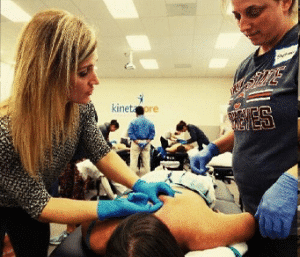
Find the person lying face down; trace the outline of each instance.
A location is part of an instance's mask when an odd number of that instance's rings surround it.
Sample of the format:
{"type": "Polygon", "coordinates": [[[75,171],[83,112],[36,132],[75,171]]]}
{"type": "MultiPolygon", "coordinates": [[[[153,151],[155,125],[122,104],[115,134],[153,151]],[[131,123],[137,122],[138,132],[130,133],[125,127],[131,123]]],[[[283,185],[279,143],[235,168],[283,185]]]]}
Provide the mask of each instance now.
{"type": "MultiPolygon", "coordinates": [[[[235,243],[244,242],[250,239],[254,234],[256,225],[254,217],[250,213],[230,214],[225,214],[213,211],[209,206],[213,206],[214,199],[213,184],[209,184],[209,176],[198,176],[189,172],[171,171],[163,171],[152,172],[142,178],[154,181],[169,181],[173,189],[177,192],[173,198],[165,195],[158,196],[163,203],[163,207],[151,215],[143,215],[125,219],[113,219],[102,221],[87,222],[82,224],[82,232],[84,240],[92,251],[100,255],[115,256],[127,256],[120,253],[110,255],[106,250],[107,246],[111,249],[118,250],[111,245],[119,244],[120,237],[124,239],[124,234],[131,233],[129,227],[125,224],[133,222],[132,228],[138,230],[141,225],[136,223],[145,220],[142,224],[152,223],[159,227],[163,226],[165,229],[157,229],[157,238],[167,237],[171,245],[174,239],[177,243],[177,247],[184,253],[191,251],[209,249],[221,246],[227,246],[235,243]],[[153,223],[153,219],[160,221],[153,223]],[[108,243],[111,237],[110,243],[108,243]]],[[[151,246],[153,240],[143,239],[143,244],[149,243],[153,251],[158,251],[160,247],[159,240],[154,240],[155,244],[151,246]]],[[[140,233],[141,235],[150,229],[145,226],[140,233]]],[[[125,246],[125,252],[134,245],[130,244],[125,246]]],[[[156,253],[152,253],[148,256],[160,256],[156,253]]],[[[146,255],[127,255],[141,257],[146,255]]],[[[182,256],[183,255],[170,255],[163,256],[182,256]]],[[[136,246],[141,246],[141,244],[133,244],[136,246]]]]}

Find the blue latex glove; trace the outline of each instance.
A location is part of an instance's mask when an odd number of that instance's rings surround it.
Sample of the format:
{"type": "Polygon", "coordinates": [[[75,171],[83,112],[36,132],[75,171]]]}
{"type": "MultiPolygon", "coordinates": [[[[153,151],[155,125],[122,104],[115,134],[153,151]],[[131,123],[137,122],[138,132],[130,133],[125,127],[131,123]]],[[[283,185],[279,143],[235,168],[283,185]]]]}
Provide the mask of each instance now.
{"type": "Polygon", "coordinates": [[[168,195],[173,197],[175,193],[171,187],[167,184],[163,182],[151,182],[149,183],[143,180],[139,179],[134,185],[132,189],[134,192],[138,192],[142,193],[147,194],[149,198],[155,205],[162,202],[158,199],[158,195],[160,194],[163,194],[168,195]]]}
{"type": "Polygon", "coordinates": [[[104,220],[108,218],[112,218],[125,217],[135,213],[139,213],[143,212],[150,213],[154,212],[161,208],[163,204],[161,202],[154,205],[148,203],[149,197],[142,193],[130,193],[127,198],[120,198],[113,200],[100,200],[98,204],[97,211],[98,216],[99,220],[104,220]]]}
{"type": "Polygon", "coordinates": [[[295,217],[297,209],[298,189],[298,182],[296,178],[289,174],[284,173],[264,194],[260,203],[257,211],[255,217],[259,222],[259,228],[260,232],[263,237],[269,237],[272,239],[284,239],[289,235],[294,217],[295,217]]]}
{"type": "Polygon", "coordinates": [[[177,138],[177,142],[183,144],[187,144],[187,141],[186,140],[178,139],[177,138]]]}
{"type": "Polygon", "coordinates": [[[146,147],[148,143],[138,143],[139,147],[142,149],[144,149],[146,147]]]}
{"type": "Polygon", "coordinates": [[[208,169],[206,166],[206,165],[213,157],[218,155],[219,154],[219,150],[217,146],[215,144],[211,143],[209,145],[202,150],[196,155],[190,158],[190,163],[192,171],[197,174],[201,175],[205,175],[205,174],[208,169]]]}

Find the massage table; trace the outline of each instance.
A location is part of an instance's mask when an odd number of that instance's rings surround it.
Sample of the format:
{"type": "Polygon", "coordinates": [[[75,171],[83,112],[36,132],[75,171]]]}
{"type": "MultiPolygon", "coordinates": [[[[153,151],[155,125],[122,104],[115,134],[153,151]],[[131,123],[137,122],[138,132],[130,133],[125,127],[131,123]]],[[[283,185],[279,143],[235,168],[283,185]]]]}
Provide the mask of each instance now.
{"type": "MultiPolygon", "coordinates": [[[[78,227],[75,231],[68,236],[51,254],[50,257],[92,257],[97,256],[88,249],[82,241],[81,227],[78,227]]],[[[217,200],[215,206],[215,208],[226,214],[241,213],[241,209],[239,207],[235,202],[233,196],[223,181],[215,180],[215,192],[217,200]]],[[[218,255],[224,257],[235,257],[233,251],[227,247],[220,247],[214,249],[202,251],[193,251],[188,253],[185,257],[214,257],[218,255]]],[[[246,243],[235,245],[234,248],[239,250],[239,252],[243,254],[247,249],[246,243]]]]}

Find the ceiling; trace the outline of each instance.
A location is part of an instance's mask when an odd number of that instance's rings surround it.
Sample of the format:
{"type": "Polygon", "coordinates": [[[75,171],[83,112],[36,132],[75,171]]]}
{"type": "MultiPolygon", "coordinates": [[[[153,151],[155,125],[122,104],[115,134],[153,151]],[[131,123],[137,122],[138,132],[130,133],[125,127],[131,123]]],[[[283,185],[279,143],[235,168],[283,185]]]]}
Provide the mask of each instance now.
{"type": "MultiPolygon", "coordinates": [[[[113,19],[102,0],[13,0],[29,14],[32,15],[38,11],[49,8],[56,8],[63,9],[85,18],[96,30],[99,43],[98,53],[99,57],[98,68],[98,75],[102,78],[160,78],[199,77],[233,77],[238,64],[255,49],[247,38],[242,36],[235,49],[215,49],[215,45],[218,35],[223,32],[239,32],[238,26],[222,16],[219,0],[133,0],[139,15],[138,19],[113,19]],[[124,53],[129,53],[130,48],[126,40],[126,35],[147,35],[152,49],[148,51],[133,51],[133,62],[136,66],[136,70],[125,70],[124,65],[130,60],[124,53]],[[212,58],[229,58],[228,63],[224,69],[209,69],[209,63],[212,58]],[[149,59],[157,59],[159,70],[144,70],[138,59],[149,59]]],[[[13,63],[16,43],[20,30],[24,24],[12,22],[1,15],[1,62],[13,63]]]]}

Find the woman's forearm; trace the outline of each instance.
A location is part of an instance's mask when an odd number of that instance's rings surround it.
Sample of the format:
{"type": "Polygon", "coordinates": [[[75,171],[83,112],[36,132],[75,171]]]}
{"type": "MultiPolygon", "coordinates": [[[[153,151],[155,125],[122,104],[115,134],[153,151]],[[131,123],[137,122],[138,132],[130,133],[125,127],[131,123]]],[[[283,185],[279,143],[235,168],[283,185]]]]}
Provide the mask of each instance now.
{"type": "Polygon", "coordinates": [[[214,141],[213,143],[218,147],[220,154],[223,153],[234,150],[233,149],[234,143],[234,132],[232,129],[225,134],[219,138],[214,141]]]}
{"type": "Polygon", "coordinates": [[[129,188],[132,188],[135,183],[139,178],[127,165],[119,156],[118,154],[113,151],[110,151],[106,156],[99,160],[97,164],[96,165],[99,170],[109,179],[121,184],[129,188]]]}
{"type": "Polygon", "coordinates": [[[98,201],[92,201],[76,200],[64,198],[51,198],[39,217],[39,221],[44,222],[48,222],[64,224],[79,224],[85,221],[90,221],[98,219],[97,210],[98,201]]]}
{"type": "Polygon", "coordinates": [[[248,241],[254,235],[256,228],[256,222],[254,216],[249,213],[245,212],[246,213],[234,214],[220,214],[221,221],[219,223],[219,230],[218,237],[216,237],[220,239],[219,245],[231,245],[235,243],[244,242],[248,241]]]}

